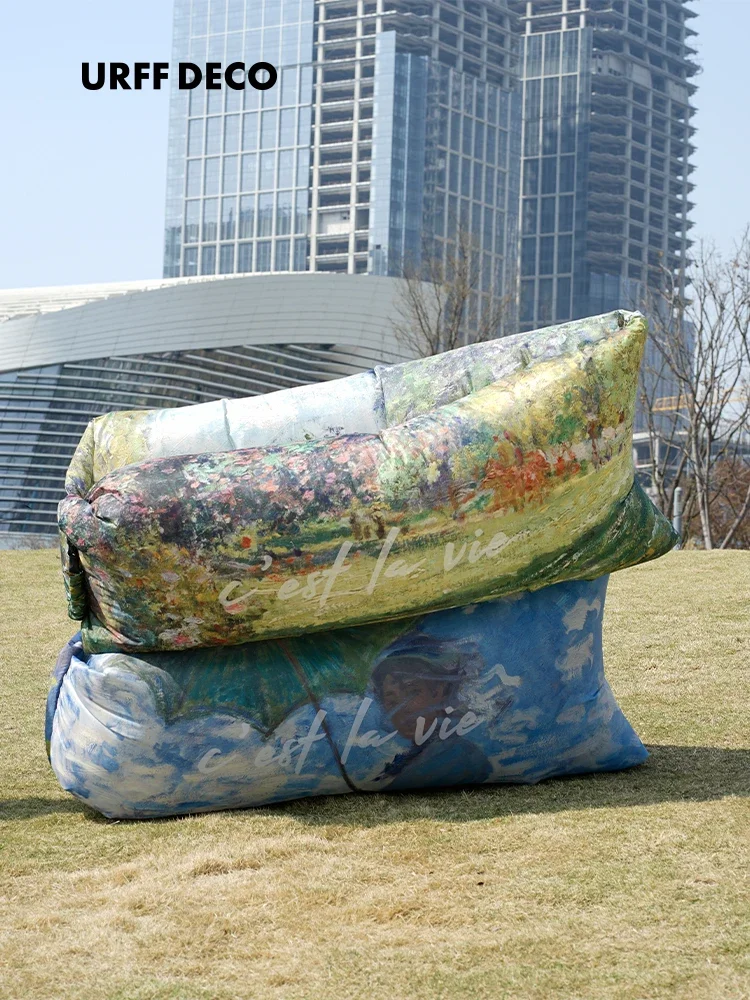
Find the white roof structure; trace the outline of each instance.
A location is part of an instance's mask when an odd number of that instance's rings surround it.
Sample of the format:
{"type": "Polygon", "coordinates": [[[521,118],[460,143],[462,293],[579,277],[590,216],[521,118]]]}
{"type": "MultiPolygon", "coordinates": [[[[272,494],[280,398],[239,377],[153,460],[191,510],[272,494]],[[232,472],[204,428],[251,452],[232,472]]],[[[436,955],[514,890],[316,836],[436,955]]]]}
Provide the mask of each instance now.
{"type": "Polygon", "coordinates": [[[0,372],[120,354],[129,354],[231,346],[241,343],[333,343],[350,346],[382,361],[395,360],[405,354],[392,332],[398,282],[384,277],[300,273],[150,280],[135,282],[0,291],[0,372]]]}
{"type": "Polygon", "coordinates": [[[239,398],[329,380],[404,359],[410,354],[396,339],[393,322],[398,306],[398,282],[392,278],[335,274],[298,273],[156,280],[124,283],[0,291],[0,547],[15,534],[32,538],[55,533],[57,503],[63,495],[64,474],[88,421],[111,410],[170,407],[224,398],[239,398]]]}

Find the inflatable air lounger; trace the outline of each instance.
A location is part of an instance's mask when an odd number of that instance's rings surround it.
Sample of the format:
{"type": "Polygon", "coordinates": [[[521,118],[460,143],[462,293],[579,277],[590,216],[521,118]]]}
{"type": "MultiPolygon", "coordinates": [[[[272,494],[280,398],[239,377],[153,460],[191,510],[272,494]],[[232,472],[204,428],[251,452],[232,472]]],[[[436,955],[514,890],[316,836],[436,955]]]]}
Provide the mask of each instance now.
{"type": "Polygon", "coordinates": [[[602,672],[602,619],[608,573],[663,555],[677,541],[670,526],[633,479],[632,428],[638,373],[647,333],[643,316],[617,312],[318,385],[183,408],[108,414],[90,423],[72,461],[59,514],[69,612],[82,630],[60,654],[48,702],[47,737],[51,763],[62,785],[108,817],[151,817],[275,802],[308,795],[503,782],[533,782],[550,776],[629,767],[645,760],[646,751],[617,706],[602,672]]]}

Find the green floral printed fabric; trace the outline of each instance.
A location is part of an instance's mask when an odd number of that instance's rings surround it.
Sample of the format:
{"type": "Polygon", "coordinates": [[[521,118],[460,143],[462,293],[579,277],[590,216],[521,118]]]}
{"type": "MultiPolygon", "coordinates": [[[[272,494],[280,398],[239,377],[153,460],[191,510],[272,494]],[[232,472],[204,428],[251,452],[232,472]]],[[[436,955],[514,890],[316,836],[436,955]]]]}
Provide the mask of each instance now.
{"type": "MultiPolygon", "coordinates": [[[[329,395],[327,413],[305,420],[305,400],[290,391],[278,402],[279,429],[273,430],[274,396],[266,397],[255,446],[221,448],[221,433],[202,437],[220,444],[200,454],[175,452],[189,443],[167,426],[170,418],[137,414],[116,415],[89,429],[70,471],[68,496],[60,506],[60,528],[86,574],[87,607],[82,623],[86,651],[152,651],[232,644],[397,618],[539,588],[564,580],[589,579],[665,553],[676,541],[669,524],[633,482],[632,425],[638,372],[647,332],[641,315],[616,313],[370,373],[339,382],[340,410],[329,395]],[[161,420],[166,444],[153,446],[161,420]],[[360,397],[352,418],[351,395],[360,397]]],[[[224,441],[252,443],[252,407],[241,412],[233,428],[225,403],[221,408],[224,441]]]]}

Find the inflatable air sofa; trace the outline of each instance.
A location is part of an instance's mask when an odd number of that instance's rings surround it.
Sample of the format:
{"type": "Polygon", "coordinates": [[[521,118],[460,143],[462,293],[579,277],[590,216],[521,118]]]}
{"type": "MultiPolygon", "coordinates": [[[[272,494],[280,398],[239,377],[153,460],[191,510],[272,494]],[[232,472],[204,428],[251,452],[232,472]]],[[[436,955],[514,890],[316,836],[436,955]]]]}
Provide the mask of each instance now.
{"type": "Polygon", "coordinates": [[[59,515],[69,612],[82,629],[60,656],[47,710],[49,758],[62,785],[110,817],[146,817],[261,804],[313,794],[516,781],[632,766],[646,753],[614,701],[602,673],[601,624],[608,573],[665,554],[677,538],[633,478],[632,427],[638,372],[648,330],[637,313],[616,312],[317,385],[185,408],[109,414],[90,423],[71,464],[59,515]]]}

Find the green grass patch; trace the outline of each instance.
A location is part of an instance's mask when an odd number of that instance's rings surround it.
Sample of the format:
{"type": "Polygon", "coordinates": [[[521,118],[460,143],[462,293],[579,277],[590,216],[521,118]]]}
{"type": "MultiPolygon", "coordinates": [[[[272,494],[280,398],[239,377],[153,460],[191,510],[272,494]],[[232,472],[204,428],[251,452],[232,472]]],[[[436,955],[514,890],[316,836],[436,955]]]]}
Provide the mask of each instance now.
{"type": "Polygon", "coordinates": [[[67,621],[56,553],[0,553],[0,997],[93,1000],[354,1000],[528,1000],[555,998],[733,1000],[750,996],[750,722],[750,553],[679,553],[613,576],[605,619],[607,674],[626,713],[653,753],[647,765],[629,772],[460,792],[314,799],[271,808],[145,823],[107,822],[59,789],[44,754],[43,718],[48,672],[75,625],[67,621]]]}

